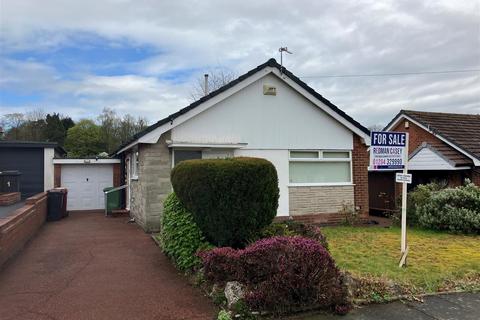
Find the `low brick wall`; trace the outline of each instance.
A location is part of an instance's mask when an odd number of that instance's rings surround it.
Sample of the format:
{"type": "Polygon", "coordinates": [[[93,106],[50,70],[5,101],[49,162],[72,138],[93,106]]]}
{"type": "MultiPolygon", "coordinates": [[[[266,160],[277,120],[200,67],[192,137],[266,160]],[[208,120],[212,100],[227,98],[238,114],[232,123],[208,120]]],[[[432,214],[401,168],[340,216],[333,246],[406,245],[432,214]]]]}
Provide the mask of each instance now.
{"type": "Polygon", "coordinates": [[[10,193],[0,193],[0,206],[8,206],[17,203],[21,201],[21,193],[19,192],[14,192],[10,193]]]}
{"type": "Polygon", "coordinates": [[[46,220],[47,208],[47,198],[46,193],[40,193],[27,199],[24,206],[18,209],[12,214],[4,218],[0,218],[0,268],[10,258],[23,248],[27,241],[33,237],[46,220]]]}

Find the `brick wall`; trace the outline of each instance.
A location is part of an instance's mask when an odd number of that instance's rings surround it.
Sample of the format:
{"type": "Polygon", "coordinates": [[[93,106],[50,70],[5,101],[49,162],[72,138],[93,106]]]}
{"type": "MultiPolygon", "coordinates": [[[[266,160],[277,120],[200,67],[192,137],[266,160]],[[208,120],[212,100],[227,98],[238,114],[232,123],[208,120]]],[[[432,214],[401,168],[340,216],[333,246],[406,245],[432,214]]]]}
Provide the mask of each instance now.
{"type": "Polygon", "coordinates": [[[294,217],[296,216],[337,213],[343,209],[342,205],[345,204],[352,205],[354,202],[354,186],[297,186],[295,187],[289,187],[289,203],[290,215],[294,217]]]}
{"type": "Polygon", "coordinates": [[[475,185],[480,186],[480,167],[475,167],[472,171],[472,181],[475,185]]]}
{"type": "Polygon", "coordinates": [[[368,178],[369,155],[368,151],[368,147],[362,143],[361,138],[354,134],[352,157],[352,166],[354,189],[354,201],[355,205],[359,210],[360,214],[364,216],[368,216],[369,212],[369,201],[368,178]]]}
{"type": "Polygon", "coordinates": [[[121,186],[121,165],[120,163],[117,163],[113,164],[113,185],[114,187],[118,187],[121,186]]]}
{"type": "Polygon", "coordinates": [[[0,267],[10,258],[23,248],[27,241],[33,237],[46,220],[47,208],[47,198],[46,193],[41,193],[27,199],[24,206],[18,209],[12,214],[7,217],[0,218],[0,267]]]}
{"type": "Polygon", "coordinates": [[[0,193],[0,206],[8,206],[16,203],[20,201],[21,199],[21,193],[19,192],[12,192],[10,193],[0,193]]]}
{"type": "Polygon", "coordinates": [[[414,151],[424,142],[431,144],[435,144],[448,145],[444,143],[444,142],[433,135],[410,121],[409,122],[409,128],[405,128],[405,122],[408,122],[408,120],[402,120],[390,131],[403,132],[409,132],[409,152],[411,153],[414,151]]]}
{"type": "Polygon", "coordinates": [[[131,201],[130,210],[139,225],[147,232],[155,232],[160,230],[160,218],[163,211],[163,201],[172,191],[172,187],[170,182],[171,162],[170,152],[165,141],[169,139],[169,135],[163,134],[156,144],[146,144],[140,145],[139,152],[139,169],[138,180],[131,181],[131,201]]]}

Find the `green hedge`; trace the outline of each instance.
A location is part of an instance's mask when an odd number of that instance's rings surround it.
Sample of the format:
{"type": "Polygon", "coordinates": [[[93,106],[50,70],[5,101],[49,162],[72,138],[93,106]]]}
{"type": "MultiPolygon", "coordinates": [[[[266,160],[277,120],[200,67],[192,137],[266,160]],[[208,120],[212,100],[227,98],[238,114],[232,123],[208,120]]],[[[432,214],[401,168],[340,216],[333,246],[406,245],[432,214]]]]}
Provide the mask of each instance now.
{"type": "Polygon", "coordinates": [[[196,255],[197,251],[207,249],[212,247],[205,239],[190,213],[183,206],[174,193],[171,193],[164,202],[164,210],[161,221],[161,227],[160,240],[162,248],[166,255],[170,257],[181,270],[188,270],[198,265],[200,261],[196,255]]]}
{"type": "Polygon", "coordinates": [[[180,200],[193,215],[195,221],[207,239],[216,246],[242,247],[260,230],[271,223],[276,214],[279,195],[277,172],[273,164],[264,159],[243,157],[239,158],[183,161],[174,168],[171,175],[171,179],[174,190],[180,200]]]}
{"type": "Polygon", "coordinates": [[[415,215],[418,220],[418,224],[422,227],[438,230],[444,230],[457,233],[467,233],[480,234],[480,188],[470,183],[467,185],[455,188],[448,188],[437,191],[433,191],[425,198],[423,203],[417,203],[415,215]]]}

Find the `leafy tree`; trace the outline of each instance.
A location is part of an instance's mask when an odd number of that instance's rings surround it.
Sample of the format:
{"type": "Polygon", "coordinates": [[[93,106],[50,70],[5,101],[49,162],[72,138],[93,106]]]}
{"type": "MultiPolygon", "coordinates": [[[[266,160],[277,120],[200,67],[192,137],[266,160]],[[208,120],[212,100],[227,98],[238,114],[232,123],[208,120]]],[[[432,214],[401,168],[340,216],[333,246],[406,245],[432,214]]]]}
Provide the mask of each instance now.
{"type": "Polygon", "coordinates": [[[91,120],[85,119],[78,122],[78,123],[67,131],[67,136],[65,142],[65,147],[69,157],[88,157],[97,155],[105,150],[105,146],[102,140],[101,133],[101,128],[91,120]]]}
{"type": "Polygon", "coordinates": [[[63,145],[66,135],[66,131],[60,118],[60,114],[56,113],[51,114],[53,115],[47,114],[45,121],[46,123],[45,132],[45,136],[48,141],[53,141],[59,143],[59,145],[63,145]]]}

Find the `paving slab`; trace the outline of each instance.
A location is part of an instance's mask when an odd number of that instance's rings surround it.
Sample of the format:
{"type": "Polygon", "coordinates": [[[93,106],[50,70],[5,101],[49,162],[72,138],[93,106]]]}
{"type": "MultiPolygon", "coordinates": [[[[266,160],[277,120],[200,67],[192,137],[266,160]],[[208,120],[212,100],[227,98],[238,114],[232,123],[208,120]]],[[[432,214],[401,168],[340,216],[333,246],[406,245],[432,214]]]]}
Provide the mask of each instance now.
{"type": "Polygon", "coordinates": [[[67,219],[46,224],[35,238],[29,242],[22,252],[5,266],[0,272],[0,319],[152,319],[213,319],[217,311],[211,300],[204,296],[200,290],[189,285],[184,277],[179,273],[147,234],[135,224],[127,224],[128,217],[107,218],[101,213],[85,213],[72,213],[67,219]]]}

